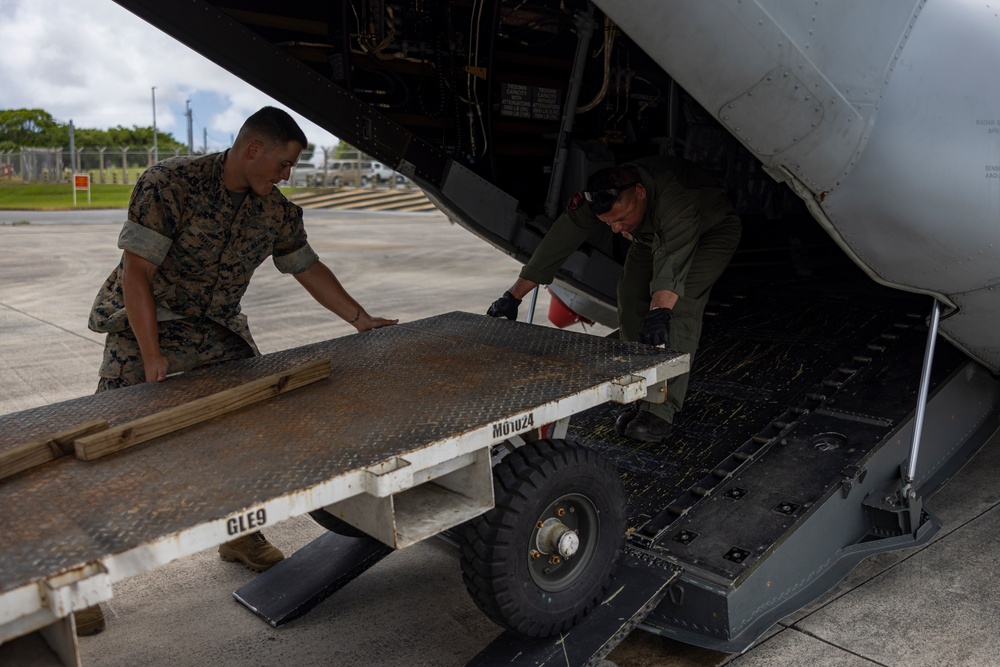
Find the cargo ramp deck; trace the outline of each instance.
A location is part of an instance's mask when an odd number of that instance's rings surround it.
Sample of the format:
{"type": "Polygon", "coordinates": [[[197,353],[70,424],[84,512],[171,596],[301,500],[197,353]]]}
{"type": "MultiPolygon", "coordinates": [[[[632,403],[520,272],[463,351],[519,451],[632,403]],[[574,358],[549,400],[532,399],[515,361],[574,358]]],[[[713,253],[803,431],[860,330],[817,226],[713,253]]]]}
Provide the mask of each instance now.
{"type": "MultiPolygon", "coordinates": [[[[929,378],[930,392],[910,503],[899,497],[913,438],[931,299],[883,288],[848,267],[826,274],[753,276],[748,270],[721,283],[713,292],[685,406],[665,443],[633,443],[612,431],[609,406],[598,406],[574,418],[568,435],[614,460],[629,496],[629,549],[681,572],[662,601],[639,625],[641,629],[692,644],[729,653],[746,651],[775,623],[823,595],[867,556],[926,544],[942,525],[934,514],[933,497],[1000,427],[1000,379],[939,338],[929,378]]],[[[530,649],[520,643],[523,665],[560,664],[561,646],[540,641],[530,649]]],[[[475,664],[511,655],[509,636],[475,664]]]]}

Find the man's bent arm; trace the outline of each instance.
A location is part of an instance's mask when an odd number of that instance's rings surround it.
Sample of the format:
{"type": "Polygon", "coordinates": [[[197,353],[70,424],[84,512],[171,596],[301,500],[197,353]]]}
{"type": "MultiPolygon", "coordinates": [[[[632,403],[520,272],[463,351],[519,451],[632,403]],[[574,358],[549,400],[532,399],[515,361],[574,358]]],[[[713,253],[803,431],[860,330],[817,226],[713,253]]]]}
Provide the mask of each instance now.
{"type": "Polygon", "coordinates": [[[390,320],[371,316],[350,296],[330,269],[321,261],[316,261],[310,268],[299,273],[293,274],[295,278],[319,304],[353,325],[360,332],[385,326],[396,324],[399,320],[390,320]]]}
{"type": "Polygon", "coordinates": [[[156,311],[151,285],[158,266],[139,256],[128,251],[123,251],[123,263],[122,286],[126,312],[130,326],[135,334],[140,348],[146,381],[165,381],[168,370],[168,362],[162,355],[159,344],[156,311]]]}
{"type": "Polygon", "coordinates": [[[668,290],[658,290],[653,292],[651,300],[650,309],[663,308],[668,308],[673,309],[679,299],[678,293],[668,290]]]}
{"type": "Polygon", "coordinates": [[[539,284],[523,278],[519,277],[508,291],[517,299],[520,300],[532,290],[539,284]]]}

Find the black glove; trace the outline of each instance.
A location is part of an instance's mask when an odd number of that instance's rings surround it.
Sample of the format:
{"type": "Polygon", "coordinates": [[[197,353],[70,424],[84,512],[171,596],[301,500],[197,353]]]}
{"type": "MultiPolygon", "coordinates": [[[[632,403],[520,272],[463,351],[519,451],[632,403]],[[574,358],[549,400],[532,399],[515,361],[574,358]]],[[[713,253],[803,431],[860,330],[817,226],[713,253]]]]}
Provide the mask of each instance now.
{"type": "Polygon", "coordinates": [[[505,293],[490,306],[486,314],[491,317],[506,317],[511,320],[517,320],[517,313],[521,300],[514,297],[509,291],[505,291],[505,293]]]}
{"type": "Polygon", "coordinates": [[[669,341],[669,325],[672,313],[671,308],[656,308],[651,310],[646,314],[642,328],[638,335],[638,342],[654,346],[659,345],[667,346],[669,341]]]}

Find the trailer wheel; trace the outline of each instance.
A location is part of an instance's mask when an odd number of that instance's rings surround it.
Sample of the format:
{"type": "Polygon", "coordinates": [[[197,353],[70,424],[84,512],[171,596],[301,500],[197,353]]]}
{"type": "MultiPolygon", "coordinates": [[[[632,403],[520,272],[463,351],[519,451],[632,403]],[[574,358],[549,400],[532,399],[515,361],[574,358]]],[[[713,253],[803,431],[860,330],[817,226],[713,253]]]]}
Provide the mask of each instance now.
{"type": "Polygon", "coordinates": [[[348,537],[356,538],[369,536],[365,532],[340,519],[323,508],[312,511],[308,514],[317,524],[330,531],[348,537]]]}
{"type": "Polygon", "coordinates": [[[496,623],[532,638],[562,633],[576,624],[603,599],[624,544],[626,498],[616,469],[605,459],[584,446],[560,440],[540,440],[526,444],[505,457],[494,469],[496,507],[468,523],[463,534],[461,564],[465,585],[476,604],[496,623]]]}

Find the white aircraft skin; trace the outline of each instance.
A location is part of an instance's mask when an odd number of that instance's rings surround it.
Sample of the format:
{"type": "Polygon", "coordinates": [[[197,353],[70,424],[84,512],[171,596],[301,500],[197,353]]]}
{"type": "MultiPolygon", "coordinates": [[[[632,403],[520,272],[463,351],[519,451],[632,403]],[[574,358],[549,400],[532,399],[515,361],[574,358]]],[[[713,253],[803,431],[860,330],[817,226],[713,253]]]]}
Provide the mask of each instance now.
{"type": "Polygon", "coordinates": [[[855,1],[747,0],[599,0],[595,3],[757,157],[777,180],[787,182],[849,256],[879,282],[907,291],[933,294],[945,307],[940,332],[975,359],[997,372],[1000,365],[1000,194],[1000,30],[1000,4],[962,0],[855,1]]]}

